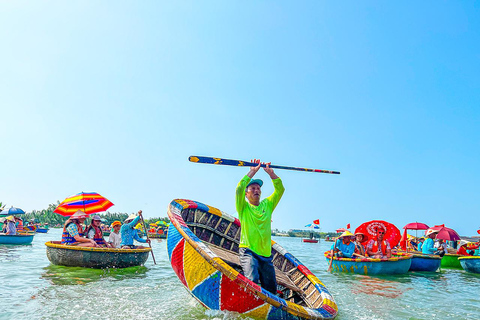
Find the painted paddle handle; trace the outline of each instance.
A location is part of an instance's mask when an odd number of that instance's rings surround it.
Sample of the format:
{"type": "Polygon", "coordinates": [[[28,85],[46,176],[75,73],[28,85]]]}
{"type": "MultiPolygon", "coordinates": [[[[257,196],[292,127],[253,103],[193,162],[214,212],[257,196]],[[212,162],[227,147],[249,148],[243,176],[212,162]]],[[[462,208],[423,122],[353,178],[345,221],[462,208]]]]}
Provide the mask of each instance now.
{"type": "MultiPolygon", "coordinates": [[[[208,164],[225,165],[229,166],[250,167],[256,167],[258,164],[251,162],[236,160],[219,158],[199,156],[190,156],[188,161],[192,162],[208,164]]],[[[323,170],[319,169],[311,169],[307,168],[293,167],[274,165],[270,165],[270,168],[277,169],[292,170],[296,171],[313,172],[333,174],[340,174],[340,172],[336,171],[323,170]]],[[[261,167],[266,167],[266,164],[261,164],[261,167]]]]}

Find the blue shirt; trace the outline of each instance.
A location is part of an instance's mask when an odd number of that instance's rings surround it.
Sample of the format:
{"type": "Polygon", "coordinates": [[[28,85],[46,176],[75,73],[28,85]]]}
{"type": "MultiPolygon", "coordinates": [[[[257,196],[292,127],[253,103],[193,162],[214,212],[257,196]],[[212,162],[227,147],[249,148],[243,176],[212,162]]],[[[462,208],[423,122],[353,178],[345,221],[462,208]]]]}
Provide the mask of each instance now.
{"type": "Polygon", "coordinates": [[[422,248],[423,242],[419,242],[417,247],[417,251],[422,251],[422,248]]]}
{"type": "Polygon", "coordinates": [[[434,248],[434,240],[430,238],[427,238],[424,242],[422,248],[422,253],[427,254],[433,254],[438,249],[434,248]]]}
{"type": "Polygon", "coordinates": [[[133,245],[133,243],[134,239],[142,243],[146,243],[146,240],[143,239],[139,237],[137,230],[135,228],[140,218],[140,216],[138,216],[129,223],[127,223],[123,224],[120,230],[122,242],[121,240],[121,246],[126,245],[133,245]]]}
{"type": "Polygon", "coordinates": [[[8,222],[7,225],[7,232],[5,232],[9,235],[16,235],[16,227],[14,222],[8,222]]]}
{"type": "MultiPolygon", "coordinates": [[[[338,239],[336,243],[336,248],[342,253],[345,258],[352,258],[353,254],[355,250],[355,244],[352,242],[351,242],[347,245],[343,243],[343,240],[339,239],[338,239]]],[[[334,247],[333,244],[331,248],[333,251],[334,247]]]]}

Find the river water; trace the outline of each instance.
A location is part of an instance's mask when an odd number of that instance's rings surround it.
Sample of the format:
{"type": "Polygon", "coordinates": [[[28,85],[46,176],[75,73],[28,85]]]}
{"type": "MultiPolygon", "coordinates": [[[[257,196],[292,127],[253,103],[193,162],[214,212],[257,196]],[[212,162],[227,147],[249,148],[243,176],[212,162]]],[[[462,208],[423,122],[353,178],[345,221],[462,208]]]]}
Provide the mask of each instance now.
{"type": "MultiPolygon", "coordinates": [[[[207,311],[185,290],[171,268],[165,246],[165,240],[151,239],[157,264],[149,257],[145,266],[122,269],[99,270],[93,269],[52,266],[46,256],[45,241],[61,239],[61,229],[52,229],[46,234],[36,234],[32,246],[12,246],[0,245],[0,319],[154,319],[240,319],[236,314],[207,311]]],[[[326,271],[328,266],[323,254],[331,245],[327,241],[314,244],[302,243],[300,238],[273,238],[307,266],[327,287],[334,297],[339,307],[338,319],[480,319],[480,275],[467,273],[462,270],[443,270],[435,273],[412,272],[398,276],[365,276],[345,274],[331,274],[326,271]]]]}

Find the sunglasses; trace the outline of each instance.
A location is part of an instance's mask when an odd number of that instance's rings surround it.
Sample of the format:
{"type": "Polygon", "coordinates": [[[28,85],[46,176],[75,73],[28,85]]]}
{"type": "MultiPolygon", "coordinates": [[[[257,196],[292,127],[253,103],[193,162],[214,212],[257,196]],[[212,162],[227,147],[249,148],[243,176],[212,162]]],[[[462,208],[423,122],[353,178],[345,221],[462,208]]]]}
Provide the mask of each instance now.
{"type": "Polygon", "coordinates": [[[385,234],[385,232],[379,231],[378,234],[385,234]]]}

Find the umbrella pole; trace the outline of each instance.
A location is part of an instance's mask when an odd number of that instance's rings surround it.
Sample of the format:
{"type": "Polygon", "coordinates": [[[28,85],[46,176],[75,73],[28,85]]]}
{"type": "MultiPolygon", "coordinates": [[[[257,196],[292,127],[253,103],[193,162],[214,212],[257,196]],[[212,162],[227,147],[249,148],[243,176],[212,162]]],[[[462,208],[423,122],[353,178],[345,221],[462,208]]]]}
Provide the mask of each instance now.
{"type": "MultiPolygon", "coordinates": [[[[142,215],[140,214],[141,219],[142,223],[144,229],[146,234],[147,240],[149,240],[148,233],[147,229],[146,228],[144,220],[142,215]]],[[[154,263],[155,265],[156,263],[152,247],[150,241],[149,242],[149,246],[152,250],[151,252],[154,263]]]]}

